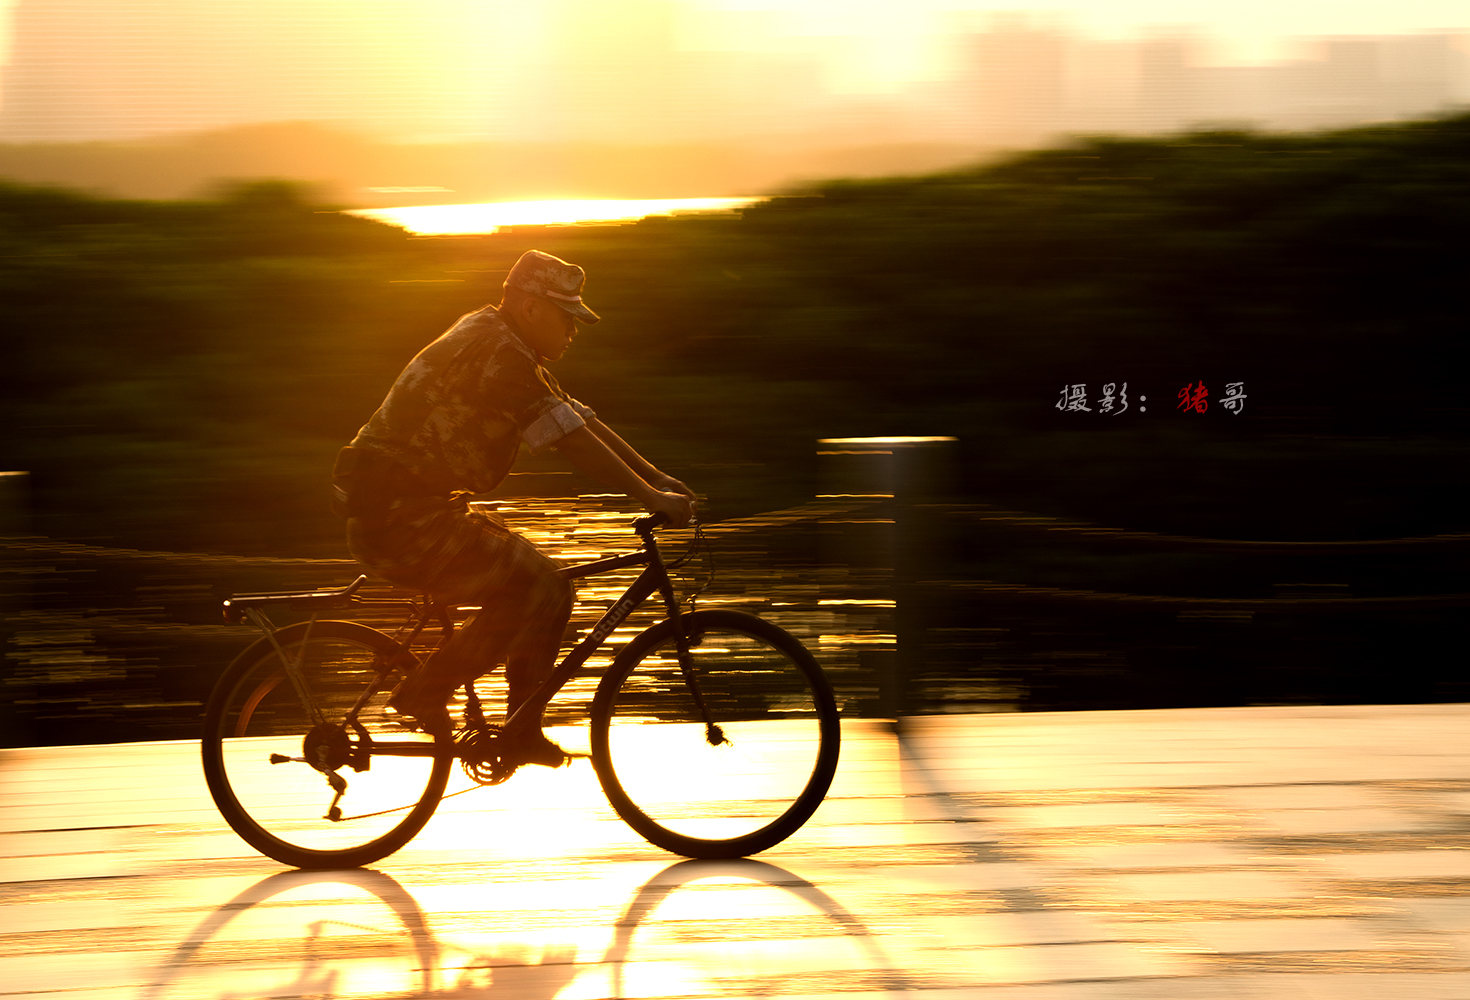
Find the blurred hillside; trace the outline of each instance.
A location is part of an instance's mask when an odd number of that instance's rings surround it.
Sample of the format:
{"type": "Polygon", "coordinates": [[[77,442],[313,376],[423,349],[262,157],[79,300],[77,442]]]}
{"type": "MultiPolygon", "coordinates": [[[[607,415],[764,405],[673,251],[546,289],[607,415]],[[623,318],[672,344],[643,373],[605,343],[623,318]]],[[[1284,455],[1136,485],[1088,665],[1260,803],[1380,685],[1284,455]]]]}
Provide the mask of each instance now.
{"type": "MultiPolygon", "coordinates": [[[[324,509],[330,459],[370,413],[406,360],[462,313],[497,298],[504,269],[533,246],[586,266],[589,300],[604,317],[555,368],[561,381],[668,469],[710,495],[716,518],[794,504],[817,492],[813,440],[830,435],[949,434],[961,438],[957,491],[965,498],[1155,531],[1242,538],[1372,538],[1466,530],[1467,404],[1457,378],[1465,360],[1465,232],[1470,219],[1470,116],[1319,134],[1198,133],[1156,140],[1100,138],[925,178],[827,182],[728,218],[653,219],[627,227],[529,229],[476,238],[426,239],[321,209],[291,184],[244,185],[204,202],[119,201],[17,186],[0,189],[0,305],[6,317],[1,468],[32,471],[34,533],[158,549],[339,556],[341,527],[324,509]],[[1220,403],[1230,382],[1246,395],[1242,409],[1220,403]],[[1105,384],[1130,407],[1102,409],[1105,384]]],[[[554,455],[524,465],[528,472],[563,472],[554,455]]]]}
{"type": "Polygon", "coordinates": [[[979,145],[954,142],[879,142],[857,130],[829,130],[801,136],[744,137],[739,144],[714,141],[661,143],[481,141],[407,143],[378,140],[354,132],[306,122],[239,126],[205,133],[113,141],[0,143],[0,177],[31,185],[57,185],[111,198],[166,200],[213,196],[224,182],[249,178],[289,178],[308,186],[314,198],[346,207],[369,207],[558,198],[661,198],[739,196],[769,192],[820,178],[920,174],[976,161],[986,150],[979,145]]]}

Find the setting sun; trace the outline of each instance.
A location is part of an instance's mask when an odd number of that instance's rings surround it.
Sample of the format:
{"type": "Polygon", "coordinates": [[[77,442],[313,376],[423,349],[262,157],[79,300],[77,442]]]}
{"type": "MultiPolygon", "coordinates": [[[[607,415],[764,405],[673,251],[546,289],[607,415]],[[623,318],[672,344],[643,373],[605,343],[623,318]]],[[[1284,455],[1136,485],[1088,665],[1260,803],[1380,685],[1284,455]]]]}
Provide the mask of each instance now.
{"type": "Polygon", "coordinates": [[[454,205],[439,205],[359,210],[350,213],[399,226],[417,235],[459,235],[492,233],[503,227],[531,225],[570,225],[627,222],[652,216],[697,212],[732,211],[761,200],[757,198],[688,198],[635,200],[615,199],[569,199],[454,205]]]}

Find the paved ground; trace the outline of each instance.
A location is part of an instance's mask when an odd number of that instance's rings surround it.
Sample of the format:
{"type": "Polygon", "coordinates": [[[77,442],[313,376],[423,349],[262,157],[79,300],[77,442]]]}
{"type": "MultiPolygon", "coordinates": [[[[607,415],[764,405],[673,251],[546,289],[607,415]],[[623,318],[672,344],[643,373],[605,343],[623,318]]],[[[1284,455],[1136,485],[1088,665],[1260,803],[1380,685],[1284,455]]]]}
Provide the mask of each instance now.
{"type": "Polygon", "coordinates": [[[408,996],[522,998],[816,996],[1098,1000],[1102,998],[1470,998],[1470,705],[1327,708],[1270,708],[946,717],[850,726],[834,794],[802,833],[755,861],[686,864],[640,842],[604,805],[588,764],[518,776],[505,786],[452,799],[413,845],[369,871],[300,874],[253,854],[216,816],[190,743],[0,751],[0,994],[81,998],[408,996]]]}

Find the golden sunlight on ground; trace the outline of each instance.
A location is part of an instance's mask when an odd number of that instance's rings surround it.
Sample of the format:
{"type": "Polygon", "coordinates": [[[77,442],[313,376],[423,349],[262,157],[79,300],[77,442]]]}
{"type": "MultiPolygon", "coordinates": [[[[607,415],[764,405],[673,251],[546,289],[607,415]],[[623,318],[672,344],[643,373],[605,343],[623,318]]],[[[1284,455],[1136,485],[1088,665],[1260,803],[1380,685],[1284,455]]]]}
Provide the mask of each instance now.
{"type": "Polygon", "coordinates": [[[587,200],[572,199],[406,207],[353,210],[348,213],[399,226],[416,235],[454,235],[487,234],[508,226],[603,224],[635,221],[642,218],[677,214],[734,211],[764,199],[747,197],[741,198],[626,199],[587,200]]]}
{"type": "MultiPolygon", "coordinates": [[[[257,855],[220,821],[199,774],[198,746],[190,742],[0,750],[0,958],[9,995],[104,1000],[220,997],[492,997],[502,1000],[780,996],[837,998],[1002,996],[1016,1000],[1263,1000],[1470,997],[1470,857],[1464,849],[1470,806],[1466,705],[1263,708],[976,715],[845,722],[843,760],[829,798],[801,831],[757,859],[687,863],[646,844],[608,808],[588,763],[515,775],[508,783],[448,800],[418,838],[371,869],[295,872],[257,855]]],[[[558,727],[552,735],[573,747],[586,730],[558,727]]]]}

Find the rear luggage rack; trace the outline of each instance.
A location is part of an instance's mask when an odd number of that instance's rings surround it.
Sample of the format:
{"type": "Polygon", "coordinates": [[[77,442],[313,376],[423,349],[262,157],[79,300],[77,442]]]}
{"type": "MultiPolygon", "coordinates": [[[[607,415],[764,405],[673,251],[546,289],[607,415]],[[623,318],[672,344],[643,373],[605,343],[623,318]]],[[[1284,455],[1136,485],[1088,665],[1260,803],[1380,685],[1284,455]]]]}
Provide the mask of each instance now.
{"type": "Polygon", "coordinates": [[[259,610],[271,605],[287,605],[310,608],[314,616],[322,610],[352,602],[357,591],[369,578],[365,575],[361,575],[347,586],[338,589],[297,592],[270,592],[235,594],[223,601],[223,616],[226,624],[240,624],[247,611],[259,610]]]}

